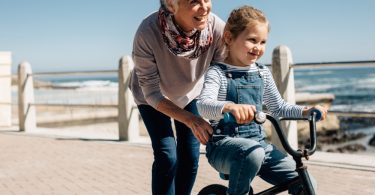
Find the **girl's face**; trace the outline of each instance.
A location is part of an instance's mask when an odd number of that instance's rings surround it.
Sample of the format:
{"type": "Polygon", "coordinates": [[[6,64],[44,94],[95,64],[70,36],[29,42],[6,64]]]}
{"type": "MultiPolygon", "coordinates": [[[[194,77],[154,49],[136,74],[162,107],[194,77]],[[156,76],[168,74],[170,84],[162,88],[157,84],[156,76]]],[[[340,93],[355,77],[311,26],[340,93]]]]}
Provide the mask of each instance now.
{"type": "Polygon", "coordinates": [[[206,27],[209,13],[210,13],[211,9],[211,0],[179,0],[178,5],[178,9],[174,12],[174,16],[175,20],[180,27],[186,32],[192,31],[193,29],[202,30],[206,27]]]}
{"type": "Polygon", "coordinates": [[[235,38],[233,38],[232,34],[228,31],[224,33],[224,39],[227,45],[228,49],[228,55],[225,62],[236,66],[248,66],[253,63],[254,63],[264,54],[265,50],[266,43],[268,36],[268,24],[266,23],[256,22],[250,25],[235,38]]]}

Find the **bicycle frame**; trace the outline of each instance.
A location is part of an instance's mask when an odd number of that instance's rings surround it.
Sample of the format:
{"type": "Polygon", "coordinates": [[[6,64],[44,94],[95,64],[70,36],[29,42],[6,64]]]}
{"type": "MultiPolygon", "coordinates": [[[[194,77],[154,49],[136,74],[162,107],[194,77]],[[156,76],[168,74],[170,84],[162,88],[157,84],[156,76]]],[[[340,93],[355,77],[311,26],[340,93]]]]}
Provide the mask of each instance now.
{"type": "Polygon", "coordinates": [[[287,153],[291,155],[296,163],[296,170],[299,176],[291,181],[287,182],[283,184],[277,185],[261,192],[260,192],[255,195],[262,195],[273,194],[281,192],[287,190],[289,186],[294,184],[298,182],[301,182],[304,188],[305,194],[310,195],[315,195],[313,187],[307,171],[307,167],[302,163],[302,158],[306,158],[307,161],[310,155],[314,153],[316,149],[316,117],[317,113],[313,111],[308,118],[281,118],[277,120],[273,117],[267,114],[267,118],[273,125],[283,147],[287,153]],[[282,121],[284,120],[305,120],[309,121],[310,137],[310,148],[301,150],[294,150],[290,145],[278,121],[282,121]]]}
{"type": "MultiPolygon", "coordinates": [[[[314,153],[316,149],[316,121],[320,119],[322,113],[318,110],[312,110],[307,118],[282,118],[276,119],[267,113],[265,118],[264,113],[260,113],[262,114],[262,121],[257,120],[257,117],[255,117],[255,121],[260,124],[265,122],[265,119],[269,120],[274,127],[277,134],[283,147],[287,153],[291,155],[296,163],[296,170],[299,176],[292,180],[272,187],[263,191],[259,192],[253,195],[269,195],[279,193],[288,190],[291,185],[298,183],[302,183],[304,192],[304,194],[309,195],[316,195],[312,185],[307,171],[307,167],[302,163],[302,158],[308,160],[310,155],[314,153]],[[283,121],[285,120],[303,120],[309,122],[310,136],[310,147],[302,150],[294,150],[290,145],[278,121],[283,121]]],[[[205,187],[201,190],[200,195],[209,194],[214,194],[221,195],[221,193],[225,194],[223,191],[224,187],[217,184],[213,184],[205,187]],[[212,187],[213,192],[210,191],[209,187],[212,187]]],[[[226,115],[226,119],[232,122],[235,122],[234,116],[226,115]]],[[[224,179],[228,178],[225,175],[223,178],[224,179]]],[[[253,194],[252,190],[249,194],[253,194]]]]}

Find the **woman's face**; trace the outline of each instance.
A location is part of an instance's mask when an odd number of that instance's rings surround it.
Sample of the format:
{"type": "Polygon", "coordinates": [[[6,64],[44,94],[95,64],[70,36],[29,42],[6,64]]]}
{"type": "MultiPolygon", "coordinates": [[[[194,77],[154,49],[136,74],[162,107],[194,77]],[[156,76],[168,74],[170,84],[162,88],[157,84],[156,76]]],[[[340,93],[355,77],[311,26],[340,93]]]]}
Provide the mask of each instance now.
{"type": "Polygon", "coordinates": [[[202,30],[206,27],[209,14],[211,10],[211,0],[179,0],[178,4],[178,8],[174,13],[174,17],[177,24],[186,32],[192,31],[193,29],[202,30]]]}

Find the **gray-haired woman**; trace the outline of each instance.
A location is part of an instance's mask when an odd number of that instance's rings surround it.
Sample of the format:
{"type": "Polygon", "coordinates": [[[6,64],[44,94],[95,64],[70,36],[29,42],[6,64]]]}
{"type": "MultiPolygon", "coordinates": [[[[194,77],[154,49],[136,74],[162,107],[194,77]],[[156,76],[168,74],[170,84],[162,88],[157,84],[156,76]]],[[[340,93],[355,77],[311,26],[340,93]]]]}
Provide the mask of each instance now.
{"type": "Polygon", "coordinates": [[[135,64],[130,86],[152,142],[154,154],[154,160],[152,168],[152,194],[176,194],[181,195],[190,194],[197,174],[199,154],[199,142],[206,144],[212,132],[212,128],[205,120],[198,116],[194,99],[199,95],[203,85],[203,76],[212,61],[220,61],[224,58],[223,53],[224,49],[221,39],[225,23],[211,12],[211,0],[161,0],[161,6],[159,10],[144,19],[140,25],[134,38],[133,57],[135,64]],[[172,131],[171,118],[174,119],[176,130],[176,140],[172,131]]]}

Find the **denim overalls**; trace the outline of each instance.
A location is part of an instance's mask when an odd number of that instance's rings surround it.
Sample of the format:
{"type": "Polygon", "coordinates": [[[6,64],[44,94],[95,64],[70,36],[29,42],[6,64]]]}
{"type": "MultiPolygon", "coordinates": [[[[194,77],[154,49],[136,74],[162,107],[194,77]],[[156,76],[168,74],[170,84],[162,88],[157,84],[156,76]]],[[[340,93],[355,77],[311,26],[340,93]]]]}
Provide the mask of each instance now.
{"type": "MultiPolygon", "coordinates": [[[[244,104],[255,105],[257,111],[262,111],[263,93],[264,89],[262,75],[259,69],[265,67],[262,65],[258,65],[258,72],[226,72],[226,67],[225,65],[219,64],[218,65],[226,73],[227,81],[228,81],[226,99],[227,101],[231,101],[240,104],[244,104]]],[[[250,138],[258,141],[263,142],[265,138],[263,127],[253,121],[251,123],[242,125],[234,123],[226,123],[222,120],[220,120],[219,124],[214,127],[214,139],[219,139],[224,136],[239,137],[250,138]]]]}
{"type": "MultiPolygon", "coordinates": [[[[247,194],[250,189],[250,183],[257,174],[266,181],[274,185],[285,182],[298,176],[295,170],[295,162],[284,154],[275,148],[272,144],[268,144],[265,140],[265,134],[262,126],[252,122],[248,124],[241,125],[232,123],[225,123],[221,119],[218,124],[213,127],[214,133],[206,148],[206,155],[210,164],[220,173],[229,174],[229,183],[227,193],[236,195],[247,194]]],[[[248,104],[256,106],[257,111],[262,111],[262,106],[263,94],[264,90],[263,77],[261,71],[265,66],[257,63],[258,71],[254,72],[233,72],[227,71],[226,65],[217,64],[226,74],[227,82],[227,100],[240,104],[248,104]]],[[[295,194],[299,186],[293,186],[290,190],[291,194],[295,194]]],[[[314,186],[316,186],[314,179],[310,177],[314,186]]]]}

